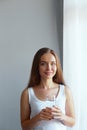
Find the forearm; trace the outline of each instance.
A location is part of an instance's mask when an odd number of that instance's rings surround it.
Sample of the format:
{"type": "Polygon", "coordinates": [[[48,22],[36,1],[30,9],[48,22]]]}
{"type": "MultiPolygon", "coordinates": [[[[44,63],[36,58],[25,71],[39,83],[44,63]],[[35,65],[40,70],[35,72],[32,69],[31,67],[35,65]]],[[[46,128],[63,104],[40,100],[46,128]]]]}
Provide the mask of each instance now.
{"type": "Polygon", "coordinates": [[[31,130],[32,129],[39,124],[39,122],[38,115],[37,115],[31,119],[23,121],[22,124],[22,130],[31,130]]]}
{"type": "Polygon", "coordinates": [[[74,126],[75,122],[75,118],[74,117],[70,117],[68,116],[66,114],[61,122],[65,125],[70,127],[74,126]]]}

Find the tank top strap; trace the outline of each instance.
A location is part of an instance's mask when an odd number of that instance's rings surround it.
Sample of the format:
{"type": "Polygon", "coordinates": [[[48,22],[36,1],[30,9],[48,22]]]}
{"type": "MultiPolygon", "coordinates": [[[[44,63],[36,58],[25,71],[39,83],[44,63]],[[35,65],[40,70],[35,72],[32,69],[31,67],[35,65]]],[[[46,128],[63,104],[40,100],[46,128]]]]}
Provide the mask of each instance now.
{"type": "Polygon", "coordinates": [[[60,88],[59,95],[57,96],[62,97],[60,96],[65,95],[65,86],[61,84],[60,83],[60,88]]]}
{"type": "Polygon", "coordinates": [[[31,95],[33,95],[33,91],[32,87],[30,88],[28,88],[28,92],[29,98],[29,102],[31,102],[31,95]]]}

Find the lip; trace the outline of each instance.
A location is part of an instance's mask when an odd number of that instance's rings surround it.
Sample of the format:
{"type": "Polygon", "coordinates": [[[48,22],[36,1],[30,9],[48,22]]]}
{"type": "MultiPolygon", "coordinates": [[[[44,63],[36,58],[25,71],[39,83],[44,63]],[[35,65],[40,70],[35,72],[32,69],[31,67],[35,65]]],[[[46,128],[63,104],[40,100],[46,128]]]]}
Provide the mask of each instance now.
{"type": "Polygon", "coordinates": [[[50,75],[54,72],[50,71],[52,72],[45,72],[46,75],[50,75]]]}

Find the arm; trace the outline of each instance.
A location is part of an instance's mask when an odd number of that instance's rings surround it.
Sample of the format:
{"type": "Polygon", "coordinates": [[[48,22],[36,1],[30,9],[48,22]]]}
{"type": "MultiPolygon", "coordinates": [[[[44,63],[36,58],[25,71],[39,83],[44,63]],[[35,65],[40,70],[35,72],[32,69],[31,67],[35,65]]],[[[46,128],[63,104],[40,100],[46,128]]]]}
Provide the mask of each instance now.
{"type": "Polygon", "coordinates": [[[20,105],[20,114],[21,118],[20,116],[21,120],[21,125],[23,130],[28,130],[32,128],[36,125],[37,125],[38,121],[37,123],[37,117],[33,118],[35,119],[30,120],[30,111],[31,111],[30,107],[29,102],[28,89],[26,89],[22,92],[21,96],[20,105]]]}
{"type": "Polygon", "coordinates": [[[75,123],[75,115],[74,104],[72,95],[71,90],[67,87],[65,87],[66,102],[65,107],[65,114],[60,110],[61,109],[56,106],[53,107],[52,111],[53,117],[57,119],[62,123],[67,126],[72,127],[75,123]]]}
{"type": "Polygon", "coordinates": [[[66,115],[64,117],[63,123],[68,126],[72,127],[75,123],[75,116],[74,103],[72,94],[70,89],[71,88],[65,87],[66,101],[66,106],[65,111],[66,109],[66,115]]]}
{"type": "Polygon", "coordinates": [[[52,118],[52,115],[49,113],[44,110],[46,109],[41,110],[41,112],[39,113],[31,119],[30,118],[31,109],[30,108],[29,102],[28,89],[26,89],[22,92],[21,96],[20,105],[20,111],[21,125],[23,130],[29,130],[33,128],[38,125],[41,120],[48,120],[52,118]]]}

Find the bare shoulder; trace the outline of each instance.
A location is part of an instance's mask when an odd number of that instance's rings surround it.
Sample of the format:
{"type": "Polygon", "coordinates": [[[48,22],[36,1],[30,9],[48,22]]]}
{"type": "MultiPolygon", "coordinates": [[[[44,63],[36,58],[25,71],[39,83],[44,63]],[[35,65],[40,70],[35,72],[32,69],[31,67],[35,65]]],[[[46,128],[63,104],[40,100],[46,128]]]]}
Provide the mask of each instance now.
{"type": "Polygon", "coordinates": [[[28,92],[28,88],[26,88],[22,91],[21,95],[20,104],[20,110],[21,120],[21,124],[25,119],[26,121],[29,117],[30,113],[29,100],[28,92]]]}
{"type": "Polygon", "coordinates": [[[65,92],[67,93],[71,92],[71,91],[70,87],[66,86],[65,87],[65,92]]]}
{"type": "Polygon", "coordinates": [[[26,88],[22,91],[21,96],[21,100],[27,98],[28,98],[28,88],[26,88]]]}
{"type": "Polygon", "coordinates": [[[66,97],[71,97],[72,96],[72,92],[70,88],[71,87],[65,86],[65,93],[66,97]]]}

